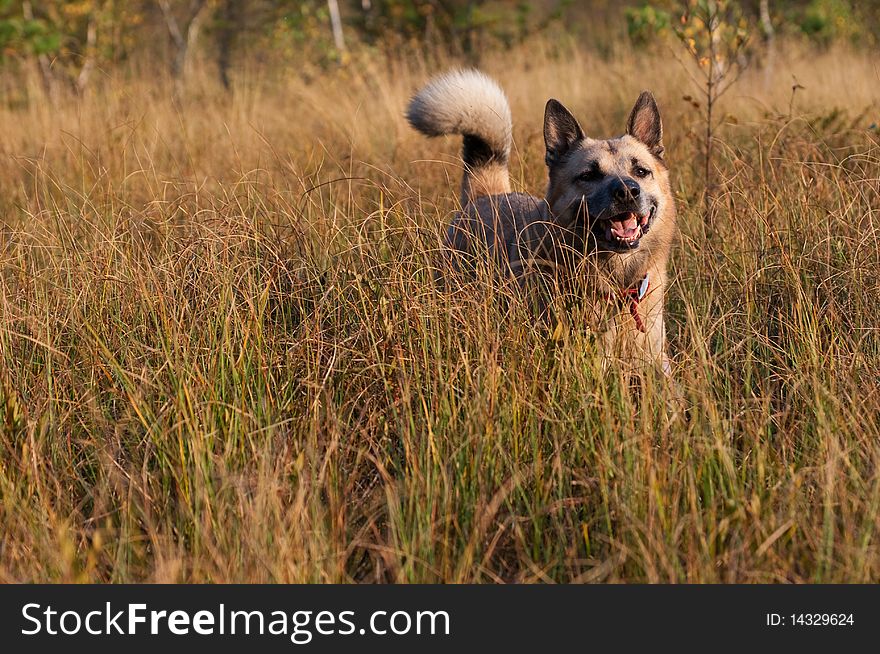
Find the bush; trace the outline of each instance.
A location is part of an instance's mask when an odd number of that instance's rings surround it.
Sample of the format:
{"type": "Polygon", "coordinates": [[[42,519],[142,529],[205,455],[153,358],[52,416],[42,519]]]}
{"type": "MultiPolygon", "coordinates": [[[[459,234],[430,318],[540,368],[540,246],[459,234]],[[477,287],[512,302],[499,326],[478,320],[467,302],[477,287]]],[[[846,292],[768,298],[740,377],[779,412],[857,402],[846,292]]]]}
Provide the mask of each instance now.
{"type": "Polygon", "coordinates": [[[625,14],[628,34],[633,44],[643,46],[655,41],[670,33],[671,17],[669,12],[649,5],[636,8],[627,8],[625,14]]]}
{"type": "Polygon", "coordinates": [[[826,46],[837,40],[846,39],[856,42],[862,36],[860,22],[854,14],[852,7],[846,0],[813,0],[806,9],[799,23],[801,31],[812,40],[826,46]]]}

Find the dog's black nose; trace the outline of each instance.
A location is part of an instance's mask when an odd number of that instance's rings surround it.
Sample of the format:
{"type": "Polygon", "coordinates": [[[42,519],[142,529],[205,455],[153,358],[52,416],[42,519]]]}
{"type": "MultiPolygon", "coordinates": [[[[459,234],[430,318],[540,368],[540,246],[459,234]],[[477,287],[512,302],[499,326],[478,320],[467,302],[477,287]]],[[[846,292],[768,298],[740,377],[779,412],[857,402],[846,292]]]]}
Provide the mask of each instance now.
{"type": "Polygon", "coordinates": [[[617,179],[613,183],[612,194],[615,200],[620,201],[625,201],[637,199],[640,194],[640,188],[637,182],[630,180],[617,179]]]}

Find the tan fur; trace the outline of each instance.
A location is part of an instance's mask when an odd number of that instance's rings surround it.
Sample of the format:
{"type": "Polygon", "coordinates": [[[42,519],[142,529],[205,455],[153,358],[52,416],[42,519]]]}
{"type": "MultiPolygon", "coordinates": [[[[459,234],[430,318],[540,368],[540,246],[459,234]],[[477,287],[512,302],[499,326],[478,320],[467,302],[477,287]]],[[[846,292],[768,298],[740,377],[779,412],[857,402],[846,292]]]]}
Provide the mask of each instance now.
{"type": "Polygon", "coordinates": [[[462,193],[464,204],[470,203],[478,197],[499,195],[509,193],[511,189],[507,165],[493,162],[467,171],[464,177],[462,193]]]}
{"type": "Polygon", "coordinates": [[[547,199],[551,215],[563,215],[567,209],[581,200],[582,189],[571,184],[570,179],[589,161],[599,161],[601,166],[609,175],[626,176],[633,158],[651,167],[653,175],[650,179],[641,181],[642,187],[659,198],[657,216],[649,234],[645,235],[638,249],[623,254],[599,252],[595,254],[595,265],[586,267],[590,277],[586,284],[599,289],[599,304],[605,303],[605,295],[636,286],[647,272],[651,283],[649,294],[640,302],[638,310],[646,326],[646,333],[638,331],[625,305],[617,313],[617,318],[604,332],[604,342],[620,359],[633,361],[637,365],[639,359],[659,361],[664,372],[669,372],[670,366],[665,350],[664,296],[668,283],[667,264],[672,246],[677,234],[674,203],[666,165],[654,157],[645,145],[628,134],[617,139],[605,140],[584,139],[562,166],[552,172],[548,186],[547,199]]]}

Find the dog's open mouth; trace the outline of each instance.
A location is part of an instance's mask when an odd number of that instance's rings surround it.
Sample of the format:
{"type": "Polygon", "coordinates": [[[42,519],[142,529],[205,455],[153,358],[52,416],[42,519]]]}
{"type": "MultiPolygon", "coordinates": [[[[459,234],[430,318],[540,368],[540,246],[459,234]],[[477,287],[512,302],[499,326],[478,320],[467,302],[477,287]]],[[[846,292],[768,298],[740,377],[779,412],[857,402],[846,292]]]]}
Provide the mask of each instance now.
{"type": "Polygon", "coordinates": [[[603,236],[606,243],[619,250],[633,249],[637,247],[641,238],[648,230],[650,226],[650,221],[654,212],[654,206],[649,211],[643,214],[632,212],[623,212],[599,221],[598,232],[603,236]]]}

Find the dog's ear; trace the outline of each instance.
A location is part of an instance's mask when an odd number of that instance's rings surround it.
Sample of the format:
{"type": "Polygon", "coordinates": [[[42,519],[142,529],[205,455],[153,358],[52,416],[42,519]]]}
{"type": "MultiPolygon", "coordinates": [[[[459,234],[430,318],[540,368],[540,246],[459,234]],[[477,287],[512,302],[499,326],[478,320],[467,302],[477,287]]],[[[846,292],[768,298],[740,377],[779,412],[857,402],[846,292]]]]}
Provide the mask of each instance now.
{"type": "Polygon", "coordinates": [[[627,133],[647,146],[650,152],[659,158],[663,158],[664,148],[662,141],[662,123],[659,110],[653,95],[650,91],[643,91],[637,100],[630,114],[627,125],[627,133]]]}
{"type": "Polygon", "coordinates": [[[550,99],[546,105],[544,119],[544,135],[546,150],[545,161],[549,167],[554,163],[577,142],[584,138],[584,134],[576,119],[561,103],[554,99],[550,99]]]}

